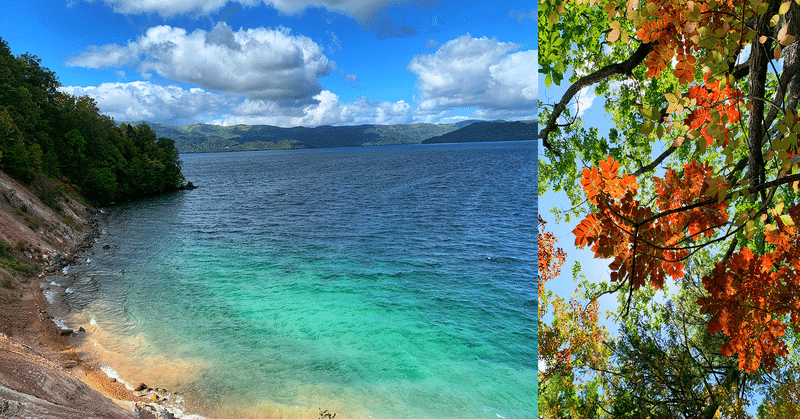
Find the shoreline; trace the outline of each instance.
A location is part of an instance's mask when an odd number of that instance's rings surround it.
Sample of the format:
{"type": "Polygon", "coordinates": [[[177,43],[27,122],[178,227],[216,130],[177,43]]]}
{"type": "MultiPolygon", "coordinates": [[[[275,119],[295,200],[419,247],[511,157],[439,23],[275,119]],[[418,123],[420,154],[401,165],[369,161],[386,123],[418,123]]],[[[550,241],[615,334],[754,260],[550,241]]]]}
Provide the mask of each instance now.
{"type": "Polygon", "coordinates": [[[159,382],[145,384],[140,381],[126,381],[124,377],[110,365],[109,356],[118,355],[103,348],[92,336],[97,323],[78,325],[82,323],[70,316],[81,312],[71,310],[63,299],[70,289],[67,285],[54,282],[60,278],[65,279],[71,268],[89,263],[102,230],[98,218],[102,210],[92,210],[92,230],[76,249],[73,256],[57,267],[48,269],[48,274],[39,280],[42,293],[51,292],[52,302],[49,298],[47,310],[56,326],[61,328],[60,334],[66,334],[70,345],[82,364],[93,370],[96,377],[88,377],[92,380],[99,376],[99,384],[103,387],[100,391],[113,399],[143,403],[142,408],[149,409],[153,412],[163,412],[160,417],[179,419],[206,419],[202,416],[186,412],[182,395],[161,387],[159,382]],[[112,384],[111,394],[107,394],[109,380],[112,384]]]}
{"type": "Polygon", "coordinates": [[[161,404],[165,390],[146,388],[142,391],[131,391],[119,380],[108,376],[101,367],[82,360],[72,340],[85,334],[85,330],[65,329],[64,320],[51,314],[59,308],[51,304],[56,293],[49,289],[48,276],[77,263],[82,252],[90,251],[100,232],[97,211],[77,202],[67,194],[63,194],[58,212],[42,203],[40,199],[21,184],[0,171],[0,239],[2,243],[0,274],[4,286],[0,287],[0,402],[9,401],[9,409],[5,414],[53,418],[98,417],[127,419],[180,418],[182,412],[171,412],[161,404]]]}

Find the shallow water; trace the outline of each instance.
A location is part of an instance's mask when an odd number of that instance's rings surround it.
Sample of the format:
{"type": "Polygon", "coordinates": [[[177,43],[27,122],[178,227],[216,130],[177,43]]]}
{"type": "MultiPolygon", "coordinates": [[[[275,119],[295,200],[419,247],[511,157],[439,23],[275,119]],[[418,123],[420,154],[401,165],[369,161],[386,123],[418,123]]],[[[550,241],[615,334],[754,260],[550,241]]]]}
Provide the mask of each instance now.
{"type": "Polygon", "coordinates": [[[209,417],[319,417],[319,408],[338,413],[336,418],[533,418],[536,411],[535,336],[535,255],[536,155],[534,142],[521,142],[182,155],[185,176],[201,188],[106,208],[101,216],[104,233],[83,261],[55,279],[60,298],[72,311],[68,324],[88,330],[82,350],[122,378],[181,392],[189,411],[209,417]]]}

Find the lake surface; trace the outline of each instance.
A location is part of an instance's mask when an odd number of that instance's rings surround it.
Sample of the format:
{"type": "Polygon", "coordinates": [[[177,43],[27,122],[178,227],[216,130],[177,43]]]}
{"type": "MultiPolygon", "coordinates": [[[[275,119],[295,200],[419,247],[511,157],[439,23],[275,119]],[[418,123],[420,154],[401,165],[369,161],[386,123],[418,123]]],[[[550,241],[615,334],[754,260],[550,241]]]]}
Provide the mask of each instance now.
{"type": "Polygon", "coordinates": [[[200,188],[105,208],[100,217],[103,233],[80,263],[52,280],[51,289],[72,311],[66,323],[88,330],[81,351],[104,361],[106,370],[135,386],[139,382],[180,392],[186,411],[209,418],[319,418],[320,409],[338,413],[336,418],[535,418],[537,396],[535,283],[536,143],[522,142],[327,149],[182,155],[184,175],[200,188]]]}

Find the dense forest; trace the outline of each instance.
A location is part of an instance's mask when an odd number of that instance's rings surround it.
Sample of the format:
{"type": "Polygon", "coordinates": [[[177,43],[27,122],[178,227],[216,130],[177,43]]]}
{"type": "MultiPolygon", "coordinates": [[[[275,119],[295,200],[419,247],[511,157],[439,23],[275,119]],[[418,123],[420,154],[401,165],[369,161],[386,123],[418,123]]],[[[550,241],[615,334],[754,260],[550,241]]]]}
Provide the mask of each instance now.
{"type": "Polygon", "coordinates": [[[424,140],[421,144],[454,143],[473,142],[506,141],[533,140],[538,136],[537,125],[534,121],[515,121],[511,122],[503,121],[483,121],[474,123],[451,132],[424,140]]]}
{"type": "Polygon", "coordinates": [[[385,145],[418,144],[424,140],[463,128],[477,121],[468,120],[456,123],[444,124],[433,124],[427,123],[384,125],[369,124],[353,126],[329,126],[285,128],[267,125],[250,125],[222,126],[203,124],[175,127],[147,122],[159,136],[164,136],[174,139],[180,152],[207,152],[297,149],[385,145]]]}
{"type": "Polygon", "coordinates": [[[146,123],[136,126],[124,124],[117,126],[111,118],[100,113],[94,100],[88,96],[77,97],[61,92],[59,81],[54,73],[41,65],[41,60],[27,53],[14,57],[7,43],[0,37],[0,169],[33,188],[48,203],[65,187],[78,189],[92,203],[101,204],[155,194],[176,189],[182,185],[181,163],[174,142],[167,138],[157,138],[156,134],[146,123]]]}
{"type": "Polygon", "coordinates": [[[536,138],[536,124],[532,121],[518,121],[514,122],[465,120],[457,123],[439,124],[425,123],[384,125],[368,124],[353,126],[329,126],[284,128],[266,125],[248,125],[222,126],[203,124],[175,127],[147,122],[157,135],[172,138],[181,153],[295,149],[436,143],[443,142],[474,142],[532,140],[536,138]]]}

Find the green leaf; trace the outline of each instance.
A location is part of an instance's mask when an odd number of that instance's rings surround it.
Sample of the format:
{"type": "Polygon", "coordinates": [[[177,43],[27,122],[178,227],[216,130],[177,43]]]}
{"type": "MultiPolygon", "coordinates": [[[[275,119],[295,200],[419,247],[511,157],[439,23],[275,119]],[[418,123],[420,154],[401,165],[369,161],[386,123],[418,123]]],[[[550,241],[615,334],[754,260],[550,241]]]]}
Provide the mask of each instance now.
{"type": "Polygon", "coordinates": [[[655,125],[653,121],[644,121],[641,127],[640,132],[641,134],[648,135],[654,130],[654,125],[655,125]]]}

